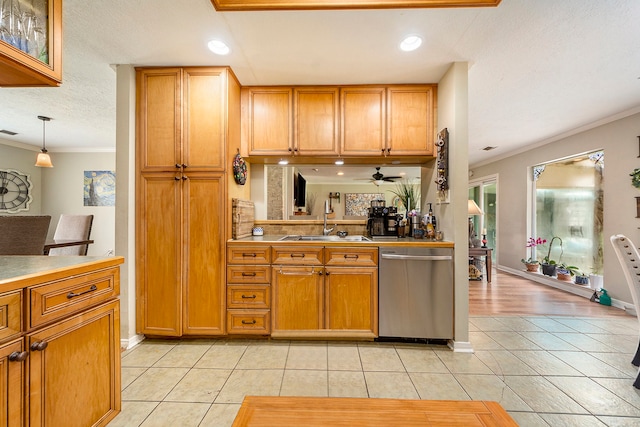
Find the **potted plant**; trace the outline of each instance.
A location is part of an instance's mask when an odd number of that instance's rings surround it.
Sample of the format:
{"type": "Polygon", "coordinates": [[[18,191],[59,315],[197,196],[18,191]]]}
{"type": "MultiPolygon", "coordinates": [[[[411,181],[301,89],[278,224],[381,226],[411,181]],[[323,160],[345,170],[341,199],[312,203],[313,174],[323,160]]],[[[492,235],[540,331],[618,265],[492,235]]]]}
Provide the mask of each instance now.
{"type": "Polygon", "coordinates": [[[538,272],[539,264],[538,260],[534,258],[534,248],[539,245],[545,244],[547,240],[540,237],[536,239],[532,237],[528,237],[526,248],[531,248],[531,253],[530,257],[526,259],[522,257],[521,261],[526,267],[527,271],[532,272],[538,272]]]}
{"type": "Polygon", "coordinates": [[[560,242],[560,246],[561,250],[560,257],[561,257],[563,252],[562,247],[562,240],[559,236],[554,236],[551,240],[549,246],[548,252],[546,256],[545,256],[541,265],[543,274],[551,277],[555,275],[557,262],[550,258],[553,245],[553,243],[557,238],[560,242]]]}
{"type": "Polygon", "coordinates": [[[577,273],[578,267],[564,264],[566,263],[556,264],[556,274],[558,280],[567,281],[572,281],[572,277],[577,273]]]}
{"type": "Polygon", "coordinates": [[[401,182],[396,184],[396,189],[390,191],[394,194],[398,196],[403,206],[405,207],[407,214],[419,206],[420,192],[419,185],[410,183],[408,180],[404,180],[401,182]]]}
{"type": "Polygon", "coordinates": [[[589,276],[585,273],[581,271],[577,273],[575,277],[575,283],[581,285],[588,285],[589,283],[589,276]]]}

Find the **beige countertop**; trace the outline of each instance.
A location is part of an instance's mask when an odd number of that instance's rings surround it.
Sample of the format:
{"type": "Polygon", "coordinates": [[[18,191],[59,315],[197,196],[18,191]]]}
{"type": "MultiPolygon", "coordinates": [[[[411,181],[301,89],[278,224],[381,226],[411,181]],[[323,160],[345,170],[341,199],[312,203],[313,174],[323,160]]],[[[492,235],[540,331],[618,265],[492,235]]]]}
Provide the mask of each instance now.
{"type": "Polygon", "coordinates": [[[70,270],[80,271],[85,270],[94,270],[98,268],[104,268],[116,266],[124,262],[124,257],[84,256],[0,256],[0,292],[16,289],[35,284],[39,282],[58,279],[67,275],[70,270]]]}
{"type": "Polygon", "coordinates": [[[410,237],[406,238],[387,238],[358,241],[342,240],[333,240],[327,241],[323,240],[313,241],[306,240],[302,241],[288,240],[280,240],[285,236],[281,235],[266,235],[262,236],[251,236],[239,239],[232,240],[228,240],[228,243],[235,244],[249,243],[254,244],[308,245],[339,246],[349,245],[350,246],[410,246],[433,247],[438,247],[453,248],[454,244],[450,241],[437,241],[426,239],[415,239],[410,237]]]}

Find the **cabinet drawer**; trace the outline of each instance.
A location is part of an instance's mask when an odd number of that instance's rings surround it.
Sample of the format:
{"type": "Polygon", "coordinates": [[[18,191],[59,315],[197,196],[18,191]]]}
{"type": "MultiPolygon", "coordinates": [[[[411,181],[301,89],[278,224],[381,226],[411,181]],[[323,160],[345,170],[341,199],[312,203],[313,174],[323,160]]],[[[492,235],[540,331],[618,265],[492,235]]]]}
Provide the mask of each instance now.
{"type": "Polygon", "coordinates": [[[230,264],[269,264],[271,259],[270,254],[270,247],[266,246],[263,247],[259,246],[234,246],[236,245],[227,247],[227,262],[230,264]]]}
{"type": "Polygon", "coordinates": [[[253,311],[243,310],[227,310],[227,329],[229,334],[265,335],[270,333],[270,312],[267,310],[257,310],[253,311]]]}
{"type": "Polygon", "coordinates": [[[72,277],[28,288],[30,309],[30,328],[32,328],[82,310],[108,300],[117,296],[120,289],[119,268],[112,268],[72,277]]]}
{"type": "Polygon", "coordinates": [[[371,247],[348,248],[342,247],[327,247],[325,251],[326,262],[325,265],[330,266],[377,266],[378,262],[378,252],[377,248],[371,247]]]}
{"type": "Polygon", "coordinates": [[[286,247],[278,247],[276,246],[272,248],[273,260],[272,265],[307,265],[311,266],[323,264],[322,254],[323,248],[320,246],[308,246],[286,247]]]}
{"type": "Polygon", "coordinates": [[[22,332],[22,291],[20,290],[0,294],[0,342],[18,335],[22,332]]]}
{"type": "Polygon", "coordinates": [[[227,285],[227,308],[239,308],[268,309],[270,306],[270,286],[255,286],[233,285],[227,285]]]}
{"type": "Polygon", "coordinates": [[[253,284],[258,283],[265,284],[270,282],[270,266],[248,266],[243,265],[239,266],[227,266],[227,283],[242,283],[253,284]]]}

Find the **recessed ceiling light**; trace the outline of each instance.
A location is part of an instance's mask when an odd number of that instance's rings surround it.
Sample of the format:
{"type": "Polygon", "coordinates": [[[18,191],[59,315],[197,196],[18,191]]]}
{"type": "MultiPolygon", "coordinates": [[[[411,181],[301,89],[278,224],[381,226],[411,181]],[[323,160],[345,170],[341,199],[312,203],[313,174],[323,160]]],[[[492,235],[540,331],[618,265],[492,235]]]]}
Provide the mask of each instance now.
{"type": "Polygon", "coordinates": [[[344,172],[340,171],[338,172],[337,173],[338,176],[343,176],[344,174],[344,172]]]}
{"type": "Polygon", "coordinates": [[[208,44],[208,48],[214,53],[220,55],[226,55],[230,52],[230,48],[223,42],[219,40],[211,40],[208,44]]]}
{"type": "Polygon", "coordinates": [[[400,46],[401,50],[406,51],[412,51],[417,49],[422,43],[422,38],[416,35],[412,35],[407,37],[401,42],[400,46]]]}
{"type": "Polygon", "coordinates": [[[288,160],[284,159],[282,159],[277,163],[280,165],[286,165],[288,164],[288,160]]]}
{"type": "Polygon", "coordinates": [[[344,164],[344,160],[342,159],[338,159],[335,161],[335,165],[342,165],[344,164]]]}

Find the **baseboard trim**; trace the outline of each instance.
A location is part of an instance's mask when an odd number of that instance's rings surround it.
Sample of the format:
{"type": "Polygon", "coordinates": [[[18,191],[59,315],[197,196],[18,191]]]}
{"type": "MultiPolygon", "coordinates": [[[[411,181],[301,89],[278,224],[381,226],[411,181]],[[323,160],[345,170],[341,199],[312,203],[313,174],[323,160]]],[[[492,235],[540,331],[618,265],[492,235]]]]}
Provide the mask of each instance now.
{"type": "Polygon", "coordinates": [[[143,335],[135,335],[127,339],[121,339],[121,349],[124,350],[128,350],[132,348],[136,345],[143,341],[146,337],[143,335]]]}
{"type": "Polygon", "coordinates": [[[471,342],[465,342],[452,340],[448,340],[448,347],[452,349],[454,352],[467,353],[474,353],[471,342]]]}

